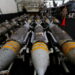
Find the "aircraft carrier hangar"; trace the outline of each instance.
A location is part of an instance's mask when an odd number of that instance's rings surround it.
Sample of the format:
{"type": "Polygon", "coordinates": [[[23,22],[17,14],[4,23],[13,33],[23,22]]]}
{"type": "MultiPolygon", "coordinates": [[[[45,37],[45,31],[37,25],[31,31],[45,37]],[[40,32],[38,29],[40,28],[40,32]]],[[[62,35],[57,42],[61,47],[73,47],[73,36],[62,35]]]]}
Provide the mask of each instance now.
{"type": "Polygon", "coordinates": [[[75,75],[75,36],[75,0],[0,0],[0,75],[70,75],[74,74],[75,75]]]}

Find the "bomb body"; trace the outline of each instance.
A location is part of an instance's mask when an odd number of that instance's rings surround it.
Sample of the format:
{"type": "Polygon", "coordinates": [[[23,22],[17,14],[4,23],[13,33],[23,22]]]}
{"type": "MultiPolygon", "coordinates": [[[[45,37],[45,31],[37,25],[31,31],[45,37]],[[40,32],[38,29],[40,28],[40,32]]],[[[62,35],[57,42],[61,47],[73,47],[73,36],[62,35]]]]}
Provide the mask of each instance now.
{"type": "Polygon", "coordinates": [[[37,25],[35,28],[34,32],[35,32],[34,36],[35,42],[32,47],[31,55],[32,57],[32,61],[35,69],[38,75],[44,75],[46,71],[49,64],[49,53],[48,55],[49,51],[48,53],[48,48],[46,44],[45,42],[44,44],[45,39],[43,33],[43,29],[41,25],[37,25]]]}
{"type": "Polygon", "coordinates": [[[0,50],[0,70],[4,70],[2,69],[6,68],[6,66],[8,66],[13,60],[19,52],[22,46],[25,41],[24,40],[28,31],[29,27],[28,29],[24,26],[20,28],[13,34],[12,35],[10,39],[10,41],[9,41],[4,45],[3,46],[0,50]],[[25,30],[26,28],[26,32],[25,30]],[[13,40],[14,40],[14,41],[13,42],[13,40]]]}
{"type": "Polygon", "coordinates": [[[67,55],[67,57],[71,62],[75,64],[75,55],[74,57],[75,53],[75,42],[73,40],[66,32],[56,25],[52,24],[54,25],[49,26],[50,28],[50,29],[55,37],[57,41],[62,48],[62,50],[65,55],[66,57],[67,55]]]}
{"type": "Polygon", "coordinates": [[[32,60],[37,73],[39,74],[37,75],[44,75],[47,69],[49,62],[48,48],[46,44],[42,42],[38,42],[34,44],[32,48],[31,54],[32,56],[32,60]]]}
{"type": "Polygon", "coordinates": [[[21,46],[18,42],[14,41],[10,41],[8,42],[1,48],[0,53],[0,70],[2,70],[11,63],[13,59],[14,59],[16,55],[19,51],[21,47],[21,46]]]}

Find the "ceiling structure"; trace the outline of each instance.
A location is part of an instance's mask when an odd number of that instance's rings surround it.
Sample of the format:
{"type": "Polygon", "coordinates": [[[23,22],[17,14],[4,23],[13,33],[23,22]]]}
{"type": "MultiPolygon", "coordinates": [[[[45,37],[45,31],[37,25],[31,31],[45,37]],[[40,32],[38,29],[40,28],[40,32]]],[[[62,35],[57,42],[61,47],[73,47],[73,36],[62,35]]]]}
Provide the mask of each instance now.
{"type": "Polygon", "coordinates": [[[54,7],[54,3],[53,5],[54,1],[57,6],[63,5],[63,4],[68,2],[69,1],[71,0],[44,0],[44,2],[45,2],[47,7],[54,7]]]}

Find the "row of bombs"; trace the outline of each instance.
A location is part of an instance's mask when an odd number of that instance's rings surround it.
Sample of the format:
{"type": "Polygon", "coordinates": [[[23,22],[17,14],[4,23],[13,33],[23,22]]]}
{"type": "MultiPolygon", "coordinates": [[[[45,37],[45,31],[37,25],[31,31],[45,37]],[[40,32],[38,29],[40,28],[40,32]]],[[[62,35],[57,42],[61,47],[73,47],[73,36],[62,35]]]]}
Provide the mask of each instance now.
{"type": "Polygon", "coordinates": [[[16,29],[20,28],[23,24],[24,26],[25,21],[24,23],[25,19],[29,16],[25,14],[24,14],[20,16],[12,19],[10,21],[6,20],[4,21],[6,22],[1,23],[0,26],[0,40],[1,42],[0,43],[4,42],[4,41],[10,37],[12,33],[13,34],[16,30],[16,29]]]}
{"type": "MultiPolygon", "coordinates": [[[[29,14],[26,14],[22,15],[19,17],[14,18],[9,21],[8,20],[4,20],[6,21],[0,24],[0,41],[2,42],[0,42],[1,44],[4,40],[5,42],[6,37],[8,39],[11,35],[12,34],[18,29],[16,28],[18,28],[23,25],[25,24],[28,19],[35,19],[34,16],[30,16],[29,14]]],[[[31,24],[32,26],[34,22],[35,24],[35,21],[34,20],[31,24]]],[[[38,19],[38,16],[37,17],[38,19]]],[[[30,20],[29,21],[30,23],[30,20]]]]}
{"type": "MultiPolygon", "coordinates": [[[[37,74],[40,75],[44,75],[50,62],[49,59],[49,49],[46,42],[45,41],[46,37],[45,39],[44,33],[44,29],[41,24],[40,21],[41,20],[37,20],[36,24],[37,24],[34,28],[34,33],[33,42],[34,40],[32,47],[31,51],[30,49],[31,54],[32,62],[36,71],[37,74]]],[[[26,38],[28,38],[27,33],[29,32],[30,28],[30,22],[32,21],[28,20],[28,22],[23,25],[25,26],[21,26],[18,30],[16,30],[14,34],[12,34],[9,41],[8,41],[1,47],[0,52],[0,70],[3,70],[7,65],[11,63],[16,56],[20,51],[24,44],[26,38]]],[[[55,24],[54,25],[53,21],[51,22],[47,17],[46,21],[48,25],[49,30],[50,30],[60,46],[61,46],[62,49],[61,50],[64,54],[71,62],[75,64],[75,55],[74,57],[75,53],[75,42],[73,40],[68,34],[55,24]]]]}

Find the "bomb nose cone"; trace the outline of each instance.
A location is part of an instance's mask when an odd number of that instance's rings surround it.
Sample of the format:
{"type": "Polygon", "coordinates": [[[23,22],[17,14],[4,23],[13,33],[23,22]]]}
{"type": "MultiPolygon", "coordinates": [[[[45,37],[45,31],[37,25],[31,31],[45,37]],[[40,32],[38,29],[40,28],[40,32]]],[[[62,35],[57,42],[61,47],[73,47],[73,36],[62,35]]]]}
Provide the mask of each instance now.
{"type": "Polygon", "coordinates": [[[43,69],[39,69],[38,74],[39,75],[44,75],[44,71],[45,72],[43,69]]]}

